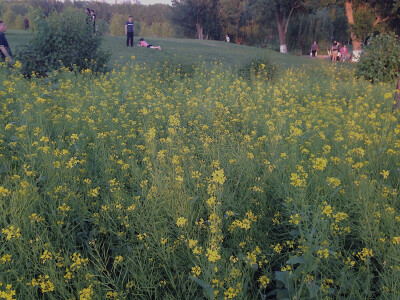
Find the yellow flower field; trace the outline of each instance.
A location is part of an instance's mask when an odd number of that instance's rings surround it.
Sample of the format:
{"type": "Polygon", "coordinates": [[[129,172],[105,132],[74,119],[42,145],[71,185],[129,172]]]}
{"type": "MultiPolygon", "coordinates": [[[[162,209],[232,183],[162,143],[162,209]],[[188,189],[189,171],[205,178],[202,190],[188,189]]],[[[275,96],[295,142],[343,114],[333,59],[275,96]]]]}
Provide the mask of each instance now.
{"type": "Polygon", "coordinates": [[[399,202],[400,154],[400,133],[399,112],[392,112],[394,87],[387,84],[375,84],[354,78],[352,71],[334,66],[282,70],[275,80],[264,80],[261,74],[245,80],[219,63],[197,65],[189,72],[182,66],[165,63],[153,66],[130,64],[102,75],[64,70],[56,72],[45,78],[24,79],[18,71],[0,67],[0,299],[202,299],[277,299],[400,298],[400,206],[399,202]]]}

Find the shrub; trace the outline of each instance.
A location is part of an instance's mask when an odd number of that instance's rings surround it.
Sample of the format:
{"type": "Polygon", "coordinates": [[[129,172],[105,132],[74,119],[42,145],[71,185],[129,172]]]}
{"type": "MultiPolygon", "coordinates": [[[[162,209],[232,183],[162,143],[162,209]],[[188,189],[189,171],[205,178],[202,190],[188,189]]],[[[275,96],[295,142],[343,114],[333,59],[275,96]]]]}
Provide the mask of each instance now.
{"type": "Polygon", "coordinates": [[[20,29],[20,30],[24,29],[24,17],[21,15],[16,15],[15,18],[14,23],[14,27],[12,28],[16,29],[20,29]]]}
{"type": "Polygon", "coordinates": [[[276,77],[278,68],[268,57],[263,56],[256,58],[250,60],[241,67],[238,71],[238,75],[243,78],[249,80],[256,78],[263,79],[270,81],[276,77]]]}
{"type": "Polygon", "coordinates": [[[360,40],[364,41],[373,30],[375,19],[375,15],[372,10],[368,9],[359,9],[355,11],[354,16],[355,21],[353,25],[351,25],[351,27],[354,32],[360,40]]]}
{"type": "Polygon", "coordinates": [[[372,81],[387,82],[397,78],[400,67],[400,42],[398,37],[394,34],[381,34],[370,39],[370,45],[364,48],[364,51],[357,66],[356,75],[372,81]]]}
{"type": "Polygon", "coordinates": [[[103,51],[100,48],[102,41],[102,33],[98,30],[94,35],[92,22],[87,23],[85,14],[75,9],[70,8],[66,10],[61,14],[54,11],[47,17],[41,15],[35,18],[35,26],[36,30],[31,41],[17,50],[17,58],[21,61],[22,65],[21,70],[24,75],[30,76],[34,73],[40,76],[44,76],[49,72],[65,67],[71,69],[76,67],[80,70],[85,69],[90,69],[94,72],[105,71],[110,54],[103,51]]]}
{"type": "Polygon", "coordinates": [[[125,24],[127,20],[128,19],[126,15],[118,14],[114,14],[111,19],[110,24],[110,35],[115,36],[120,36],[124,35],[124,30],[125,24]]]}
{"type": "Polygon", "coordinates": [[[140,34],[140,35],[144,36],[159,37],[166,38],[170,38],[174,36],[174,31],[172,25],[168,22],[159,23],[155,22],[148,26],[144,23],[142,24],[142,28],[140,34]]]}

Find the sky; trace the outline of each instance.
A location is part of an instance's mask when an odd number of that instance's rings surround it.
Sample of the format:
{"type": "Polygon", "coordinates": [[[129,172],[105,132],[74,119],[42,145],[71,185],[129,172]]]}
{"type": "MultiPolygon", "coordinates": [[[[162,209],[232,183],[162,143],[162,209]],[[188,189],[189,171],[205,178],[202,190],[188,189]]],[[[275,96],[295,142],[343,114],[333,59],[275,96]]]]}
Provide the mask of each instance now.
{"type": "MultiPolygon", "coordinates": [[[[171,5],[171,0],[140,0],[141,4],[147,5],[150,4],[154,4],[158,3],[167,4],[171,5]]],[[[111,4],[115,4],[115,0],[106,0],[104,1],[111,4]]],[[[117,3],[121,3],[124,1],[122,0],[116,0],[119,2],[117,3]]]]}
{"type": "Polygon", "coordinates": [[[171,5],[171,0],[141,0],[141,3],[146,5],[149,4],[153,4],[158,3],[167,4],[171,5]]]}

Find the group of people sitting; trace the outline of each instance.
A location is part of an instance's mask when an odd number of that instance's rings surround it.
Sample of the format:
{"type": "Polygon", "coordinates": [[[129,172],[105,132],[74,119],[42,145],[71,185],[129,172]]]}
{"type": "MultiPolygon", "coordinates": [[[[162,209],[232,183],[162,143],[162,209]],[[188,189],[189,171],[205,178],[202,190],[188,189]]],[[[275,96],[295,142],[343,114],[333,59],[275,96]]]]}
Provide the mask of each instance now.
{"type": "MultiPolygon", "coordinates": [[[[328,54],[333,62],[342,61],[342,62],[346,60],[347,59],[348,51],[346,45],[341,46],[340,48],[340,43],[336,41],[334,41],[331,47],[332,48],[328,50],[328,54]]],[[[310,52],[312,58],[316,58],[317,53],[319,49],[318,45],[317,44],[315,40],[311,47],[310,52]]]]}
{"type": "Polygon", "coordinates": [[[331,51],[330,55],[328,51],[328,53],[331,57],[332,62],[342,61],[342,62],[346,60],[347,59],[347,55],[348,53],[346,45],[344,45],[341,47],[340,48],[340,43],[336,41],[334,41],[331,48],[331,51]]]}

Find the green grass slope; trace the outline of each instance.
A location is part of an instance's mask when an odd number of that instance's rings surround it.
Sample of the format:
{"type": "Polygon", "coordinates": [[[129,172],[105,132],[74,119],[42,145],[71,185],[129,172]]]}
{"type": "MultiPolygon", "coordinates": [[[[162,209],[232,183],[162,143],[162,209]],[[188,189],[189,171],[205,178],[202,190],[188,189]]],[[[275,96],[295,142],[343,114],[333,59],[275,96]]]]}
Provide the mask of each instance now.
{"type": "MultiPolygon", "coordinates": [[[[306,64],[320,64],[325,62],[317,61],[313,61],[308,58],[292,55],[278,53],[274,51],[219,41],[182,39],[144,38],[151,44],[162,47],[162,51],[140,47],[136,46],[140,37],[134,37],[135,44],[133,48],[126,46],[126,39],[124,36],[118,37],[105,36],[103,43],[103,48],[111,52],[110,67],[114,67],[121,66],[132,60],[131,56],[135,56],[135,63],[146,63],[151,64],[157,62],[162,63],[166,61],[178,63],[186,65],[204,62],[213,62],[217,61],[228,67],[240,67],[255,58],[265,56],[278,65],[285,67],[300,67],[306,64]]],[[[32,32],[20,30],[8,30],[6,34],[13,52],[16,53],[19,45],[27,43],[32,36],[32,32]]]]}

